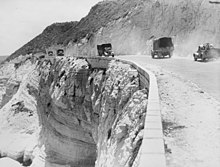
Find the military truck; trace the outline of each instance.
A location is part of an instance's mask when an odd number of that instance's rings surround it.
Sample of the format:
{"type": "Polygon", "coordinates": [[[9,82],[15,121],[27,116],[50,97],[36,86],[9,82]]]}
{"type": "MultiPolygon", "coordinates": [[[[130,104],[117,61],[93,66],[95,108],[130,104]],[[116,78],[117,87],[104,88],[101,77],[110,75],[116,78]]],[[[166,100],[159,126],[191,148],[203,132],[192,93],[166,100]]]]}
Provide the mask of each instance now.
{"type": "Polygon", "coordinates": [[[62,49],[58,49],[57,52],[57,56],[64,56],[64,50],[62,49]]]}
{"type": "Polygon", "coordinates": [[[112,47],[111,43],[109,43],[105,44],[97,45],[98,55],[100,56],[111,57],[109,56],[114,57],[114,52],[112,51],[112,47]]]}
{"type": "Polygon", "coordinates": [[[197,61],[199,58],[201,61],[205,61],[209,59],[216,58],[220,57],[220,49],[218,48],[214,48],[212,44],[208,43],[204,43],[206,44],[203,44],[199,46],[198,45],[198,49],[194,54],[193,52],[194,61],[197,61]]]}
{"type": "Polygon", "coordinates": [[[163,38],[153,39],[153,44],[152,48],[151,53],[152,58],[156,58],[154,57],[160,58],[164,58],[165,56],[172,57],[174,49],[174,44],[173,46],[172,38],[170,37],[161,37],[163,38]]]}
{"type": "Polygon", "coordinates": [[[48,56],[53,56],[53,51],[48,51],[48,56]]]}

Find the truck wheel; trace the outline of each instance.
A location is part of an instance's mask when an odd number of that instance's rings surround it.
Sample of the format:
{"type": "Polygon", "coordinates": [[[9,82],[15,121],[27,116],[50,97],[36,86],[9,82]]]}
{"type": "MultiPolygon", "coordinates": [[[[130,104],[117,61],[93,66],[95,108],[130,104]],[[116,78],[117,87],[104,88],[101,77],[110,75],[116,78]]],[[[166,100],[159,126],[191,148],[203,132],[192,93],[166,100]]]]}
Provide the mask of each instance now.
{"type": "Polygon", "coordinates": [[[155,58],[153,54],[152,56],[153,60],[155,58]]]}
{"type": "Polygon", "coordinates": [[[169,54],[169,58],[171,58],[173,56],[173,52],[172,50],[169,54]]]}
{"type": "Polygon", "coordinates": [[[206,58],[202,58],[202,61],[205,62],[206,58]]]}
{"type": "Polygon", "coordinates": [[[197,59],[194,54],[194,61],[197,61],[197,59]]]}

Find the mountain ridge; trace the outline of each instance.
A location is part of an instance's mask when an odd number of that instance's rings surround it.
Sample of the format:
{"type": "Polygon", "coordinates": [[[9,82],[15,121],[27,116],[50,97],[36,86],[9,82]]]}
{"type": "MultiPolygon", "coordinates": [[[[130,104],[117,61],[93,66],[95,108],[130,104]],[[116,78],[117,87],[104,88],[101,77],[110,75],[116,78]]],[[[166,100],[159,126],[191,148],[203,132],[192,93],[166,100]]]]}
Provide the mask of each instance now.
{"type": "Polygon", "coordinates": [[[149,50],[148,42],[152,37],[169,36],[175,37],[174,38],[177,54],[183,53],[185,55],[191,53],[200,44],[204,42],[210,42],[219,47],[220,45],[220,18],[217,17],[220,15],[220,5],[214,4],[208,1],[200,0],[191,1],[187,0],[179,0],[175,1],[165,0],[139,0],[135,1],[129,0],[110,0],[100,2],[93,6],[87,16],[83,18],[78,22],[60,23],[56,23],[49,26],[39,35],[12,54],[7,60],[12,59],[20,55],[24,55],[30,53],[45,52],[45,49],[53,45],[61,44],[66,47],[68,55],[84,55],[93,56],[97,54],[96,45],[100,43],[111,42],[113,45],[113,49],[116,54],[148,54],[149,50]]]}

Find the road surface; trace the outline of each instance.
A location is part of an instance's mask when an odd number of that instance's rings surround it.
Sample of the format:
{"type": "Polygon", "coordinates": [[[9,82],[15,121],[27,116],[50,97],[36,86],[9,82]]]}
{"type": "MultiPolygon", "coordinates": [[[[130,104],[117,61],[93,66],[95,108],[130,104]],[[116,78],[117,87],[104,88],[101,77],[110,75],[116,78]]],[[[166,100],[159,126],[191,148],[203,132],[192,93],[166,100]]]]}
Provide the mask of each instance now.
{"type": "Polygon", "coordinates": [[[220,85],[220,62],[208,62],[204,63],[186,59],[177,59],[173,58],[169,59],[154,59],[144,56],[120,56],[121,59],[131,60],[152,71],[156,75],[158,84],[161,107],[165,145],[167,166],[170,167],[215,167],[220,166],[220,91],[219,87],[220,85]]]}
{"type": "Polygon", "coordinates": [[[219,101],[220,101],[220,61],[200,62],[196,62],[192,60],[194,59],[175,58],[157,59],[152,59],[150,56],[142,55],[135,56],[137,55],[133,56],[120,56],[118,57],[123,59],[130,60],[131,60],[143,66],[147,66],[149,64],[158,66],[164,69],[174,73],[182,77],[187,80],[191,81],[195,84],[197,85],[203,90],[208,93],[219,101]]]}

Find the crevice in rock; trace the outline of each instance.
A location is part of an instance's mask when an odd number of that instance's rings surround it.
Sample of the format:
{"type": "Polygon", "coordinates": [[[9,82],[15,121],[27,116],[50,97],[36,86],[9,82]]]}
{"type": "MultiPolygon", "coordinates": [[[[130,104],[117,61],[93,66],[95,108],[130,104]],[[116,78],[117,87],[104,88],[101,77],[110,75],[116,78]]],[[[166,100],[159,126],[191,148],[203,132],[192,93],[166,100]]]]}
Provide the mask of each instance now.
{"type": "Polygon", "coordinates": [[[136,144],[136,147],[134,148],[132,152],[132,156],[129,162],[129,167],[132,167],[134,162],[137,157],[139,151],[143,140],[143,138],[142,138],[138,140],[136,144]]]}
{"type": "Polygon", "coordinates": [[[107,139],[109,139],[111,136],[111,128],[110,130],[109,128],[108,133],[107,139]]]}
{"type": "Polygon", "coordinates": [[[50,101],[48,104],[47,102],[47,107],[50,107],[51,105],[50,101]]]}

